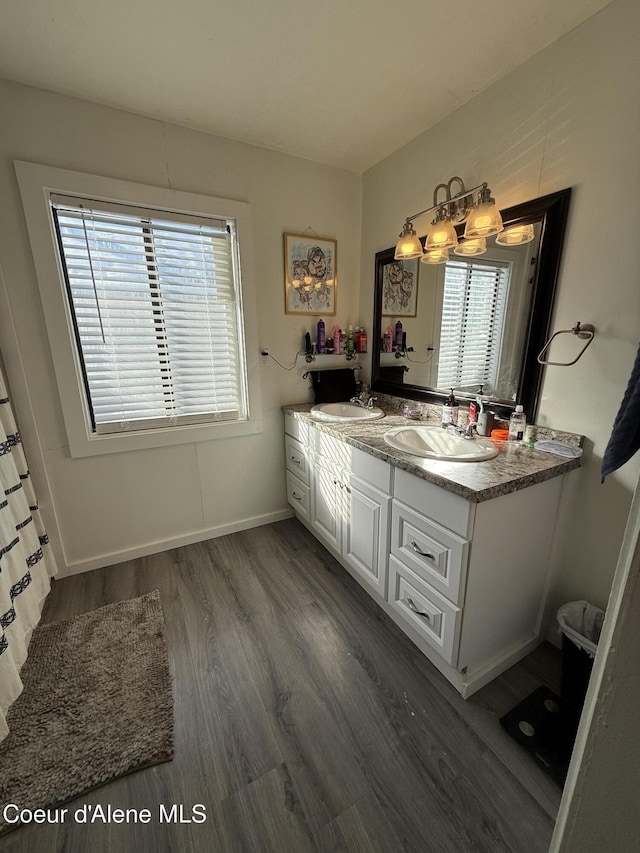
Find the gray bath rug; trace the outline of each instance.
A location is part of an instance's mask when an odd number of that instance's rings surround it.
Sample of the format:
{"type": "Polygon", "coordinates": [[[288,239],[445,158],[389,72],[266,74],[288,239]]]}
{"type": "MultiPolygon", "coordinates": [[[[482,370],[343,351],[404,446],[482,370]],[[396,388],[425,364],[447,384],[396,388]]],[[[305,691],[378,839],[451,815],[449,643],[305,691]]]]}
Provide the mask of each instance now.
{"type": "Polygon", "coordinates": [[[20,674],[25,688],[8,713],[9,734],[0,745],[0,833],[16,827],[2,823],[2,810],[8,802],[31,809],[58,805],[124,774],[173,758],[173,698],[160,596],[157,590],[138,598],[119,602],[70,619],[37,627],[31,639],[28,658],[20,674]]]}

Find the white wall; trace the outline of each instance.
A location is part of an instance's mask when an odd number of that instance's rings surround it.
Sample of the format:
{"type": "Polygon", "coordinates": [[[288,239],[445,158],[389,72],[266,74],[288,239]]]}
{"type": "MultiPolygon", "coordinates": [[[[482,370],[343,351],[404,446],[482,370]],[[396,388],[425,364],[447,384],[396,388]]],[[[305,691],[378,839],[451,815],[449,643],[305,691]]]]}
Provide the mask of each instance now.
{"type": "Polygon", "coordinates": [[[185,191],[245,201],[251,205],[260,339],[284,363],[290,364],[308,328],[319,319],[284,314],[283,232],[312,230],[338,239],[338,310],[335,323],[358,323],[359,246],[352,241],[360,226],[361,180],[358,175],[108,108],[0,81],[0,261],[6,286],[0,305],[8,298],[10,315],[4,310],[0,319],[0,342],[36,484],[50,530],[55,535],[55,514],[59,525],[58,555],[70,571],[107,563],[146,550],[289,515],[285,491],[281,404],[311,398],[299,371],[283,372],[272,362],[260,369],[263,412],[262,434],[82,459],[70,459],[13,162],[17,159],[185,191]]]}
{"type": "MultiPolygon", "coordinates": [[[[599,473],[601,458],[633,364],[639,338],[640,302],[640,255],[635,231],[640,215],[638,140],[640,136],[640,53],[636,44],[640,25],[640,5],[631,0],[619,0],[363,175],[362,316],[372,316],[374,253],[394,244],[405,216],[430,205],[435,185],[459,174],[469,187],[487,180],[501,208],[568,187],[574,187],[552,330],[571,328],[577,320],[596,326],[596,339],[580,362],[571,368],[547,367],[537,422],[587,435],[583,469],[568,478],[557,558],[558,579],[553,605],[583,597],[602,607],[606,605],[633,490],[640,470],[639,456],[601,485],[599,473]]],[[[417,233],[424,234],[429,222],[417,220],[417,233]]]]}

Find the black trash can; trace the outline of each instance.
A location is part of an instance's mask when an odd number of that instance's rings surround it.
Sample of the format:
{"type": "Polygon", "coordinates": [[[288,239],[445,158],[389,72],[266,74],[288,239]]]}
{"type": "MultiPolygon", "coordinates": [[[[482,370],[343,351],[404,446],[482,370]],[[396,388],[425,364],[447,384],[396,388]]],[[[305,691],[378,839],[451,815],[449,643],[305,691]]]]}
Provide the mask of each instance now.
{"type": "Polygon", "coordinates": [[[582,710],[605,615],[605,612],[583,600],[568,603],[559,608],[557,616],[562,634],[562,698],[578,711],[582,710]]]}

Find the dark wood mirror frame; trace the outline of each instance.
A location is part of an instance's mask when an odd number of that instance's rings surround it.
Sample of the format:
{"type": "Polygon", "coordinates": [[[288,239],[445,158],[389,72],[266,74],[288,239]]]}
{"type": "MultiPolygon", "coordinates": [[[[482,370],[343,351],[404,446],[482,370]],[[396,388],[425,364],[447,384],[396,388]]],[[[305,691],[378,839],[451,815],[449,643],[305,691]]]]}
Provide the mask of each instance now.
{"type": "MultiPolygon", "coordinates": [[[[548,339],[566,226],[571,190],[567,189],[529,201],[501,211],[505,227],[521,224],[540,223],[540,241],[524,347],[523,360],[518,379],[519,397],[517,402],[522,404],[529,420],[533,421],[537,415],[543,368],[537,361],[537,356],[548,339]]],[[[380,378],[380,365],[382,314],[382,279],[384,266],[393,260],[395,247],[376,253],[375,260],[375,284],[373,330],[371,337],[372,362],[371,385],[372,391],[437,404],[445,402],[446,394],[417,385],[406,384],[400,385],[380,378]]],[[[516,405],[503,402],[491,404],[491,409],[500,416],[508,418],[516,405]]],[[[455,392],[462,401],[474,399],[474,395],[455,392]]],[[[458,229],[460,236],[464,228],[462,224],[458,229]]]]}

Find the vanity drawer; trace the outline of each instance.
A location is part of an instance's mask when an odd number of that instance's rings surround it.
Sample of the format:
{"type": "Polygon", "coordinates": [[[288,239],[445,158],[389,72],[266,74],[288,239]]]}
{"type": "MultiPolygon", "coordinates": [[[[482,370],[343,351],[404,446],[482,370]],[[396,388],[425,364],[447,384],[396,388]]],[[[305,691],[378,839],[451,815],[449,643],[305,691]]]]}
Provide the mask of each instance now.
{"type": "Polygon", "coordinates": [[[403,470],[396,468],[394,482],[394,497],[414,508],[443,526],[462,536],[468,536],[471,528],[472,518],[471,504],[462,497],[403,470]]]}
{"type": "Polygon", "coordinates": [[[392,510],[391,552],[401,563],[409,568],[423,580],[455,604],[461,604],[464,589],[463,579],[466,567],[468,551],[468,541],[394,499],[392,510]]]}
{"type": "Polygon", "coordinates": [[[455,606],[393,557],[389,556],[389,577],[388,600],[394,611],[407,623],[448,663],[455,667],[457,658],[462,610],[455,606]]]}
{"type": "Polygon", "coordinates": [[[287,495],[287,500],[294,508],[298,514],[308,519],[310,512],[310,487],[289,471],[288,470],[286,475],[287,495]]]}
{"type": "Polygon", "coordinates": [[[290,413],[285,413],[284,420],[285,433],[290,435],[305,444],[309,442],[310,438],[310,430],[312,429],[308,422],[299,419],[290,413]]]}
{"type": "Polygon", "coordinates": [[[286,434],[285,442],[286,468],[308,486],[310,482],[309,459],[304,446],[296,439],[286,434]]]}

